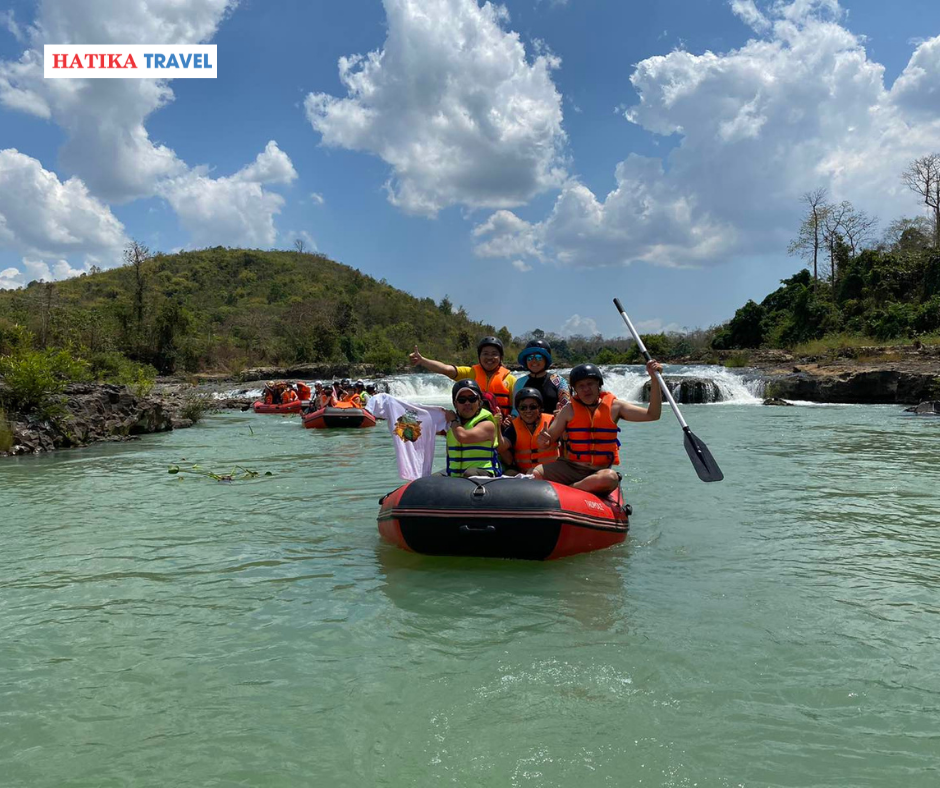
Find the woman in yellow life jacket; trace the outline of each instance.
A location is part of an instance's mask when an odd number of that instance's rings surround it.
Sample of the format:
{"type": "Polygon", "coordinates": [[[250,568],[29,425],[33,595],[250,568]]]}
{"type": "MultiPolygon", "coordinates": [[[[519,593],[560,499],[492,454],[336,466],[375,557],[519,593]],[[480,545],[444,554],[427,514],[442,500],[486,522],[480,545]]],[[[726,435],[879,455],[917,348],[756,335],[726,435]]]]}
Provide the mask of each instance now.
{"type": "MultiPolygon", "coordinates": [[[[567,448],[566,457],[551,463],[541,465],[533,470],[535,477],[568,485],[602,497],[618,487],[620,476],[612,468],[620,459],[617,421],[622,420],[634,422],[656,421],[660,418],[662,393],[654,378],[650,391],[650,401],[647,409],[619,400],[611,392],[602,392],[603,376],[594,364],[582,364],[573,368],[569,376],[569,384],[573,394],[572,400],[558,413],[550,427],[537,437],[540,447],[548,448],[564,436],[567,448]]],[[[651,378],[663,369],[659,363],[651,359],[645,366],[651,378]]]]}
{"type": "Polygon", "coordinates": [[[449,419],[449,427],[446,436],[446,476],[489,476],[498,477],[502,475],[498,449],[498,418],[483,407],[482,391],[477,383],[471,380],[460,380],[452,387],[452,399],[455,410],[444,411],[449,419]]]}
{"type": "Polygon", "coordinates": [[[474,380],[479,386],[482,393],[492,393],[495,397],[502,416],[506,419],[504,423],[508,425],[508,418],[512,411],[511,394],[515,385],[515,377],[502,363],[504,352],[503,342],[498,338],[490,336],[482,338],[477,346],[479,364],[471,366],[459,366],[424,358],[415,346],[414,352],[409,357],[410,363],[436,373],[445,375],[455,381],[474,380]]]}
{"type": "Polygon", "coordinates": [[[510,467],[524,473],[530,473],[532,469],[541,464],[546,464],[558,458],[559,451],[557,445],[546,448],[538,445],[538,435],[549,427],[554,416],[549,413],[542,413],[543,401],[541,391],[533,388],[523,388],[516,393],[515,408],[520,414],[513,418],[511,424],[502,431],[499,448],[500,458],[506,468],[510,467]]]}

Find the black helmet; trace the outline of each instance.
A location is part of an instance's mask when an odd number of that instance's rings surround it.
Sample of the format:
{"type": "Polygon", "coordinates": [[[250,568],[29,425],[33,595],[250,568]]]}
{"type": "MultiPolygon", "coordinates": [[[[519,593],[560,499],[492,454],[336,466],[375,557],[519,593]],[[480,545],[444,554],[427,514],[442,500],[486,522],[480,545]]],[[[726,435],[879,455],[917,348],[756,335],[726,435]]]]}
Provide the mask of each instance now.
{"type": "Polygon", "coordinates": [[[514,399],[514,403],[517,409],[521,400],[531,398],[536,399],[541,407],[544,403],[542,393],[537,389],[529,387],[524,387],[517,392],[514,399]]]}
{"type": "Polygon", "coordinates": [[[552,362],[551,346],[545,340],[531,340],[526,345],[524,349],[519,353],[518,362],[524,367],[528,358],[533,355],[540,355],[545,356],[547,362],[546,366],[550,366],[552,362]]]}
{"type": "Polygon", "coordinates": [[[573,368],[569,374],[569,384],[572,390],[579,381],[591,378],[596,379],[600,385],[603,385],[603,378],[602,374],[597,366],[593,364],[581,364],[573,368]]]}
{"type": "Polygon", "coordinates": [[[341,384],[343,387],[347,387],[352,385],[351,380],[347,378],[343,379],[341,384]]]}
{"type": "Polygon", "coordinates": [[[482,400],[483,393],[479,385],[475,380],[469,379],[464,379],[456,382],[452,388],[452,402],[455,402],[460,391],[467,388],[473,392],[482,400]]]}
{"type": "Polygon", "coordinates": [[[504,347],[502,342],[499,338],[492,336],[483,337],[478,343],[477,348],[478,357],[484,346],[493,346],[498,349],[501,357],[504,356],[504,347]]]}

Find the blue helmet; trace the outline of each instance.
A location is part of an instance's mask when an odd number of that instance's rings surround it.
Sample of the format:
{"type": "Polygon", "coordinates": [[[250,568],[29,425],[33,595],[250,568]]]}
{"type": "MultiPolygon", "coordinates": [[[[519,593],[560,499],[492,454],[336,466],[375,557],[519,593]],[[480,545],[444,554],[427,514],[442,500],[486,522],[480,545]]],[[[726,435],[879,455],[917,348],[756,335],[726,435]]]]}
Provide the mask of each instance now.
{"type": "Polygon", "coordinates": [[[530,340],[518,356],[518,361],[524,368],[529,357],[536,355],[540,355],[544,357],[546,361],[546,368],[552,364],[551,346],[543,340],[530,340]]]}

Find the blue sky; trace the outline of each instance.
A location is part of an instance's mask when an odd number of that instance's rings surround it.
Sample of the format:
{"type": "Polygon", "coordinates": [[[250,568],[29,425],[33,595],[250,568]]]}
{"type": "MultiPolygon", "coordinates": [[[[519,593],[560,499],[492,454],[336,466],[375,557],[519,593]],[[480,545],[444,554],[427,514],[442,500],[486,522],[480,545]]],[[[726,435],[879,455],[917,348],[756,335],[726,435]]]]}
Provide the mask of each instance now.
{"type": "Polygon", "coordinates": [[[422,297],[448,295],[474,317],[520,333],[538,327],[548,331],[624,333],[610,298],[619,296],[642,331],[705,326],[728,319],[748,298],[759,299],[801,266],[784,252],[800,221],[799,195],[818,186],[887,222],[921,210],[898,176],[911,159],[940,149],[940,4],[934,2],[685,0],[633,3],[592,0],[512,0],[494,7],[471,0],[350,0],[343,2],[232,0],[0,0],[0,287],[72,275],[94,264],[111,267],[129,237],[162,251],[213,245],[290,248],[298,237],[325,254],[422,297]],[[43,43],[201,43],[218,45],[218,80],[42,80],[43,43]]]}

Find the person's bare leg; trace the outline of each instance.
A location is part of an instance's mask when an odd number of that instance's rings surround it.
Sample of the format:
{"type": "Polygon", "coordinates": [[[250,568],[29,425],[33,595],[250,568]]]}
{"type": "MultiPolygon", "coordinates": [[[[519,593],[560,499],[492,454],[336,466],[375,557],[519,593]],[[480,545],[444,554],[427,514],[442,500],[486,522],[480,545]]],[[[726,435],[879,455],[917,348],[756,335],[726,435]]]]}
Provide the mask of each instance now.
{"type": "Polygon", "coordinates": [[[597,472],[576,483],[571,486],[577,489],[597,495],[599,497],[603,497],[617,488],[619,480],[616,472],[610,469],[606,469],[597,472]]]}

